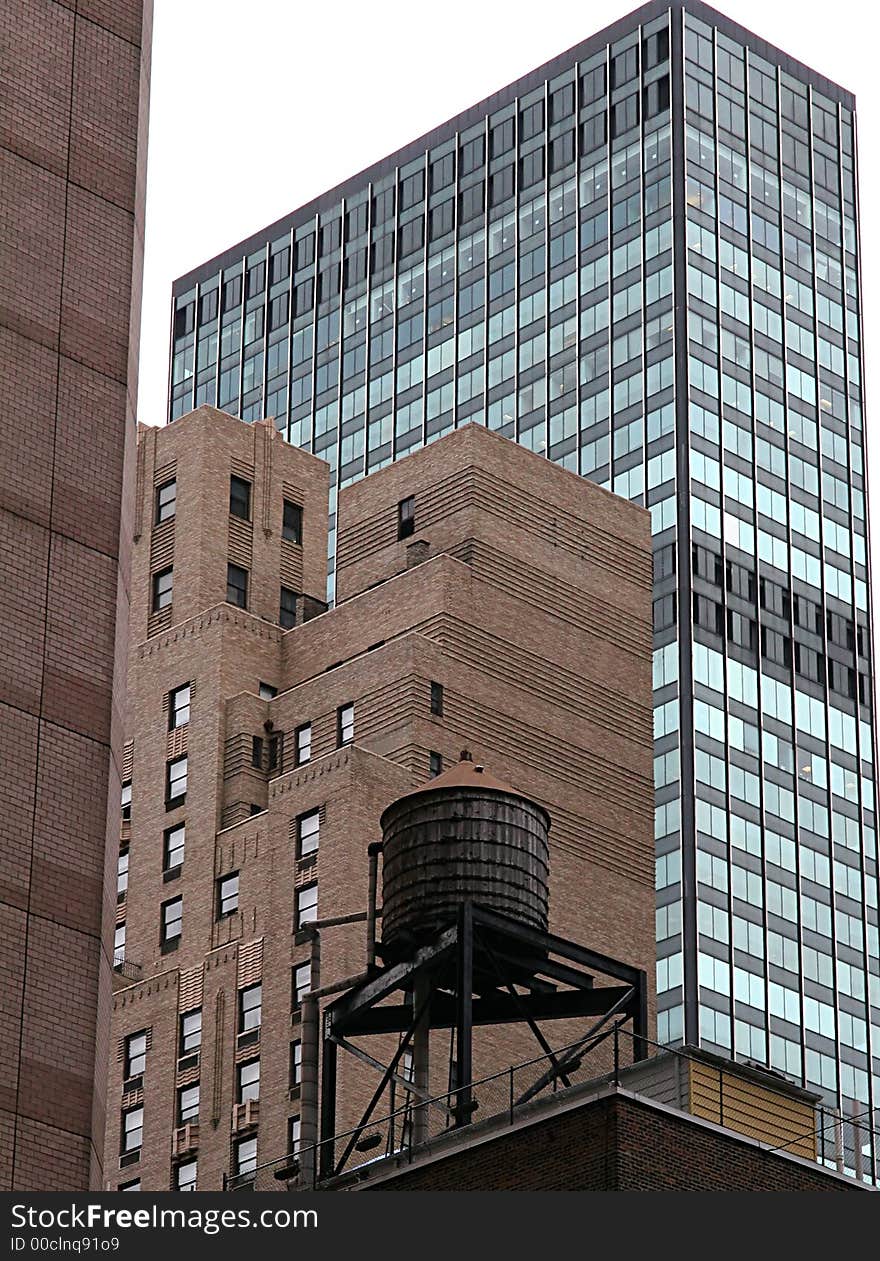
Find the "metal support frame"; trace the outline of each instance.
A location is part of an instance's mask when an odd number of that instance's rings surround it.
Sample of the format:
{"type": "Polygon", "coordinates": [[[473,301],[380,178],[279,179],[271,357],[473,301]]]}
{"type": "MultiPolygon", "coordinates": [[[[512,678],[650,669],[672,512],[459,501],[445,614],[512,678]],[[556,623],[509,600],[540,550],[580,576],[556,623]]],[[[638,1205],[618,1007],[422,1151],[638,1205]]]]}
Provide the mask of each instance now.
{"type": "Polygon", "coordinates": [[[454,922],[441,930],[405,960],[396,960],[370,974],[325,1009],[323,1031],[320,1177],[325,1179],[341,1172],[371,1119],[386,1088],[394,1082],[411,1092],[422,1123],[416,1130],[423,1142],[428,1136],[428,1082],[413,1083],[402,1077],[397,1067],[406,1050],[433,1029],[454,1029],[457,1067],[456,1088],[450,1101],[434,1101],[458,1128],[471,1123],[477,1104],[473,1097],[473,1029],[479,1025],[527,1023],[551,1066],[518,1097],[517,1104],[527,1101],[557,1079],[566,1085],[583,1056],[613,1033],[616,1041],[621,1022],[632,1021],[633,1058],[645,1058],[648,1027],[646,972],[472,903],[463,903],[454,922]],[[381,1072],[380,1082],[338,1161],[335,1154],[337,1059],[339,1046],[381,1072]],[[600,1018],[563,1054],[554,1054],[536,1022],[588,1016],[600,1018]],[[388,1067],[352,1043],[350,1039],[394,1031],[403,1035],[388,1067]],[[594,972],[619,983],[594,985],[594,972]],[[400,1004],[386,1001],[396,992],[404,996],[400,1004]]]}

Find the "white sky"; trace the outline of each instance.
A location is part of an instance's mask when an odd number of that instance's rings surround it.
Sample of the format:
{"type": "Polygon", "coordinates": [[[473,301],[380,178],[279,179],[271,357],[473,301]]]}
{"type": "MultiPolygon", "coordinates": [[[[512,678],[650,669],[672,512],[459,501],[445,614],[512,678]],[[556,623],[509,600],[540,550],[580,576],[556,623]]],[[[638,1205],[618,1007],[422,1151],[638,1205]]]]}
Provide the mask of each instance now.
{"type": "MultiPolygon", "coordinates": [[[[526,5],[518,0],[342,0],[306,3],[302,0],[155,0],[139,402],[139,420],[152,425],[164,423],[167,384],[170,299],[173,280],[638,7],[634,0],[544,0],[526,5]]],[[[880,255],[874,228],[880,212],[878,160],[880,137],[880,65],[877,54],[880,6],[865,0],[724,0],[716,6],[746,27],[857,95],[863,280],[869,404],[880,255]]],[[[880,446],[868,438],[875,521],[880,501],[880,446]]]]}

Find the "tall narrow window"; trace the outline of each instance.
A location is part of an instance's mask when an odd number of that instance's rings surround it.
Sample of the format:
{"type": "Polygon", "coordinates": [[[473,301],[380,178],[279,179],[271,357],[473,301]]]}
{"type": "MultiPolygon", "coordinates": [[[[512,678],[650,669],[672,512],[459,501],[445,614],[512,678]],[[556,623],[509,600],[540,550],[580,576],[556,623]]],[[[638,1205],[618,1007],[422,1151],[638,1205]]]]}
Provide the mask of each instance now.
{"type": "Polygon", "coordinates": [[[261,770],[263,765],[263,738],[258,736],[252,736],[252,766],[261,770]]]}
{"type": "Polygon", "coordinates": [[[180,1014],[179,1023],[179,1056],[191,1055],[200,1048],[202,1031],[202,1011],[200,1007],[180,1014]]]}
{"type": "Polygon", "coordinates": [[[188,760],[187,755],[170,761],[166,765],[166,809],[172,809],[184,804],[187,790],[188,774],[188,760]]]}
{"type": "Polygon", "coordinates": [[[126,821],[131,819],[132,786],[131,781],[127,781],[121,785],[121,818],[126,821]]]}
{"type": "Polygon", "coordinates": [[[197,1158],[178,1164],[176,1171],[176,1189],[180,1192],[195,1192],[197,1188],[197,1158]]]}
{"type": "Polygon", "coordinates": [[[306,963],[293,968],[293,983],[292,1004],[294,1008],[298,1008],[301,1004],[304,995],[311,990],[311,963],[306,963]]]}
{"type": "Polygon", "coordinates": [[[117,900],[120,901],[125,897],[128,886],[129,864],[129,849],[126,847],[121,849],[118,856],[117,869],[117,900]]]}
{"type": "Polygon", "coordinates": [[[294,1156],[299,1153],[301,1137],[301,1124],[299,1114],[289,1118],[288,1127],[288,1135],[289,1153],[294,1156]]]}
{"type": "Polygon", "coordinates": [[[296,729],[295,735],[296,759],[296,764],[301,765],[310,761],[311,755],[311,746],[312,730],[311,723],[307,723],[302,725],[296,729]]]}
{"type": "Polygon", "coordinates": [[[122,1115],[122,1153],[126,1154],[140,1149],[142,1145],[144,1110],[141,1106],[124,1111],[122,1115]]]}
{"type": "Polygon", "coordinates": [[[298,1040],[291,1043],[290,1050],[290,1076],[289,1081],[290,1087],[295,1087],[301,1085],[302,1073],[302,1042],[298,1040]]]}
{"type": "Polygon", "coordinates": [[[436,751],[430,751],[429,756],[429,769],[431,777],[436,777],[442,772],[443,766],[443,762],[442,755],[436,751]]]}
{"type": "Polygon", "coordinates": [[[354,741],[354,731],[355,711],[353,703],[347,703],[337,709],[337,743],[339,747],[354,741]]]}
{"type": "Polygon", "coordinates": [[[300,816],[297,821],[298,843],[298,858],[302,858],[318,851],[319,844],[320,810],[314,810],[300,816]]]}
{"type": "Polygon", "coordinates": [[[318,882],[312,882],[301,887],[297,893],[296,916],[296,925],[297,931],[318,918],[318,882]]]}
{"type": "Polygon", "coordinates": [[[169,729],[173,730],[184,725],[189,722],[190,714],[191,684],[187,683],[175,689],[169,694],[169,729]]]}
{"type": "Polygon", "coordinates": [[[398,504],[398,522],[397,533],[398,539],[403,539],[412,535],[415,530],[415,499],[413,495],[402,500],[398,504]]]}
{"type": "Polygon", "coordinates": [[[169,567],[153,575],[152,606],[153,613],[172,605],[173,585],[173,568],[169,567]]]}
{"type": "Polygon", "coordinates": [[[284,539],[299,545],[302,543],[303,510],[301,506],[285,499],[283,506],[283,522],[282,535],[284,539]]]}
{"type": "Polygon", "coordinates": [[[235,1145],[235,1170],[236,1176],[244,1180],[254,1180],[257,1158],[257,1138],[240,1139],[235,1145]]]}
{"type": "Polygon", "coordinates": [[[161,911],[161,918],[160,937],[162,946],[169,946],[178,942],[182,932],[183,897],[177,897],[162,904],[161,911]]]}
{"type": "Polygon", "coordinates": [[[237,1071],[237,1094],[239,1103],[258,1100],[260,1095],[260,1060],[256,1059],[239,1065],[237,1071]]]}
{"type": "Polygon", "coordinates": [[[430,685],[430,711],[432,715],[443,717],[444,693],[443,687],[440,683],[432,681],[430,685]]]}
{"type": "Polygon", "coordinates": [[[232,563],[227,564],[227,588],[226,601],[242,609],[246,609],[248,601],[248,570],[232,563]]]}
{"type": "Polygon", "coordinates": [[[280,591],[280,600],[279,623],[283,629],[292,628],[296,623],[297,592],[282,585],[280,591]]]}
{"type": "Polygon", "coordinates": [[[156,525],[176,516],[176,480],[171,480],[159,486],[156,491],[155,512],[155,521],[156,525]]]}
{"type": "Polygon", "coordinates": [[[163,855],[163,872],[168,873],[177,871],[183,865],[185,849],[185,824],[182,823],[166,830],[164,834],[163,855]]]}
{"type": "Polygon", "coordinates": [[[145,1030],[129,1035],[125,1041],[124,1077],[126,1081],[142,1076],[145,1070],[147,1046],[147,1033],[145,1030]]]}
{"type": "Polygon", "coordinates": [[[239,990],[239,1033],[249,1032],[260,1029],[261,1024],[261,1010],[262,988],[260,983],[239,990]]]}
{"type": "Polygon", "coordinates": [[[230,495],[229,508],[230,514],[246,521],[250,521],[250,505],[251,483],[234,475],[230,479],[230,495]]]}
{"type": "Polygon", "coordinates": [[[198,1083],[192,1086],[180,1088],[178,1092],[178,1125],[197,1121],[199,1116],[200,1096],[200,1087],[198,1083]]]}
{"type": "Polygon", "coordinates": [[[114,968],[119,968],[124,964],[125,960],[126,926],[125,921],[115,926],[114,939],[114,953],[113,964],[114,968]]]}
{"type": "Polygon", "coordinates": [[[232,914],[238,909],[239,899],[239,872],[233,872],[217,881],[217,918],[224,918],[232,914]]]}

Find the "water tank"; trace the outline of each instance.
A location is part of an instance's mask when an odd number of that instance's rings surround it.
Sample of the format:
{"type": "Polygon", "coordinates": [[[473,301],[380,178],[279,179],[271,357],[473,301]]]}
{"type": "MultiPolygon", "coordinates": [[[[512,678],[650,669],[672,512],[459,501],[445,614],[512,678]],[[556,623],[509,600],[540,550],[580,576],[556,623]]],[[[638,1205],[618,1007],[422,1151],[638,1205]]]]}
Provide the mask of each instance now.
{"type": "Polygon", "coordinates": [[[404,957],[421,942],[455,920],[460,905],[467,900],[546,932],[548,919],[549,814],[544,809],[493,777],[465,751],[455,767],[394,802],[382,813],[383,859],[382,947],[404,957]]]}

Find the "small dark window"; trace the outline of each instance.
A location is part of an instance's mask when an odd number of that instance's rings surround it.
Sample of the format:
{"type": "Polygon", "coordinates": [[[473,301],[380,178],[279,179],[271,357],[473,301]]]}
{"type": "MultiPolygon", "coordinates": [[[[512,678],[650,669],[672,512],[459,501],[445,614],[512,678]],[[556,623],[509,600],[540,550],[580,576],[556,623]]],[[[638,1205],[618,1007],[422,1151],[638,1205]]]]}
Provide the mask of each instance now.
{"type": "Polygon", "coordinates": [[[226,601],[242,609],[247,609],[248,583],[248,572],[244,568],[228,562],[227,571],[227,590],[226,601]]]}
{"type": "Polygon", "coordinates": [[[250,505],[251,483],[234,475],[230,479],[230,493],[229,508],[230,514],[246,521],[250,521],[250,505]]]}
{"type": "Polygon", "coordinates": [[[415,500],[413,495],[402,500],[398,504],[398,539],[403,539],[412,535],[415,531],[415,500]]]}
{"type": "Polygon", "coordinates": [[[277,688],[271,685],[261,681],[259,684],[259,695],[261,699],[270,700],[274,698],[277,694],[277,688]]]}
{"type": "Polygon", "coordinates": [[[280,591],[279,623],[283,629],[292,628],[296,623],[297,593],[287,587],[281,586],[280,591]]]}
{"type": "Polygon", "coordinates": [[[337,745],[342,746],[354,741],[354,704],[349,703],[337,709],[337,745]]]}
{"type": "Polygon", "coordinates": [[[429,756],[429,768],[431,777],[435,777],[442,773],[443,767],[443,762],[442,755],[436,751],[430,751],[429,756]]]}
{"type": "Polygon", "coordinates": [[[217,918],[223,918],[232,914],[238,909],[239,899],[239,873],[235,872],[220,878],[217,882],[217,918]]]}
{"type": "Polygon", "coordinates": [[[154,613],[172,605],[173,592],[173,568],[169,567],[153,575],[152,607],[154,613]]]}
{"type": "Polygon", "coordinates": [[[157,524],[174,517],[176,513],[176,480],[171,480],[159,486],[156,491],[155,520],[157,524]]]}
{"type": "Polygon", "coordinates": [[[430,712],[434,715],[443,717],[444,688],[439,682],[432,681],[430,685],[430,712]]]}
{"type": "Polygon", "coordinates": [[[262,769],[263,763],[263,741],[262,737],[254,736],[252,739],[252,766],[258,769],[262,769]]]}
{"type": "Polygon", "coordinates": [[[290,541],[298,545],[302,543],[302,526],[303,514],[302,507],[288,500],[283,501],[283,521],[282,536],[285,540],[290,541]]]}
{"type": "Polygon", "coordinates": [[[189,722],[190,714],[191,684],[187,683],[173,690],[169,696],[169,729],[172,730],[182,726],[189,722]]]}

